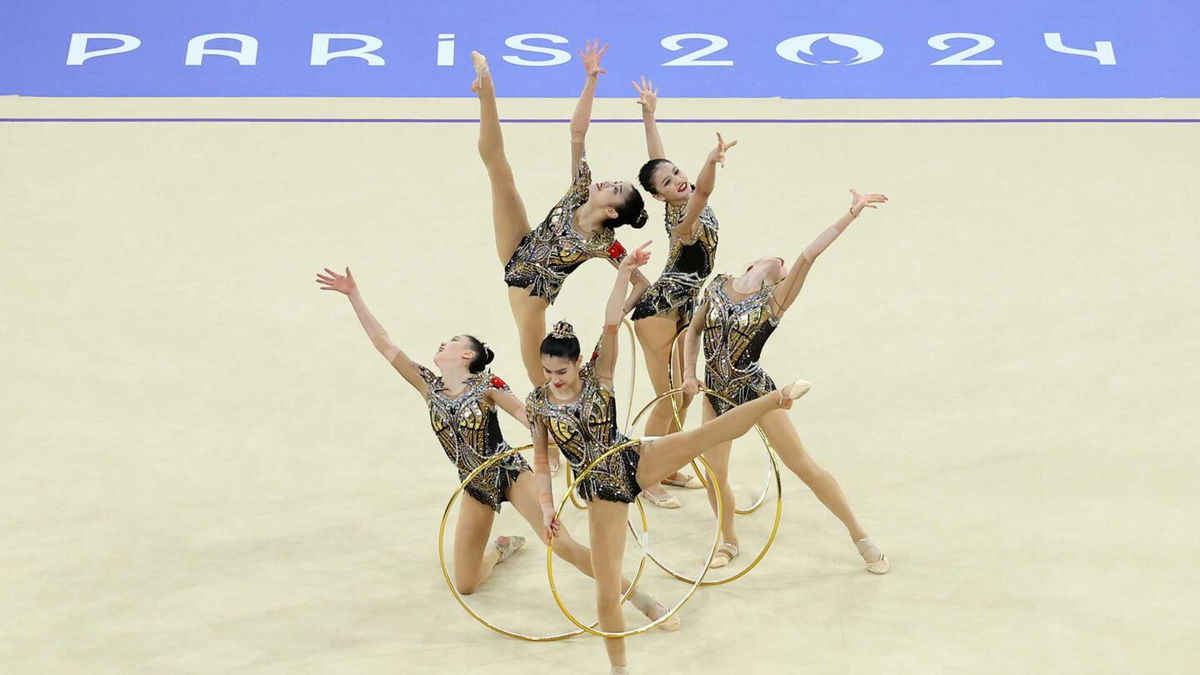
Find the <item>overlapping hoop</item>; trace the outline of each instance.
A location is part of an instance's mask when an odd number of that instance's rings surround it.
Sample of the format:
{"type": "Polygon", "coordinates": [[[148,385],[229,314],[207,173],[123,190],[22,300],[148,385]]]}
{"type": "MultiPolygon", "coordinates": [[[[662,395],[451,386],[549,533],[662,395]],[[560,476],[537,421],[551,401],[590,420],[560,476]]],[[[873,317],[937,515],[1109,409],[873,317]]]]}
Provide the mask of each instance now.
{"type": "MultiPolygon", "coordinates": [[[[768,477],[773,473],[777,498],[774,522],[770,533],[763,547],[752,561],[739,572],[726,578],[713,580],[706,580],[707,569],[699,578],[693,578],[676,571],[661,561],[646,548],[642,553],[665,572],[680,581],[707,586],[714,586],[729,583],[740,578],[750,572],[765,556],[772,546],[781,524],[782,512],[782,495],[781,478],[776,457],[765,434],[759,425],[753,425],[763,442],[770,463],[768,477]]],[[[675,388],[661,394],[645,406],[634,419],[634,424],[653,406],[664,397],[673,396],[683,389],[675,388]]],[[[769,483],[753,507],[745,511],[735,510],[735,514],[744,515],[754,512],[764,500],[769,487],[769,483]]],[[[711,395],[732,405],[737,404],[724,395],[702,387],[699,393],[711,395]]],[[[705,462],[709,475],[715,479],[715,475],[705,462]]],[[[717,525],[720,532],[720,510],[718,510],[717,525]]],[[[714,490],[719,503],[721,490],[714,490]]],[[[703,456],[696,458],[704,463],[703,456]]]]}
{"type": "MultiPolygon", "coordinates": [[[[674,616],[699,588],[719,547],[721,538],[720,521],[724,509],[720,492],[716,491],[717,521],[712,548],[699,577],[680,601],[670,608],[660,617],[634,629],[618,632],[610,632],[596,629],[594,624],[586,625],[580,621],[567,609],[560,596],[554,580],[553,556],[553,538],[547,548],[547,574],[552,594],[556,603],[563,614],[580,629],[596,636],[610,638],[624,638],[651,630],[674,616]]],[[[615,453],[642,442],[641,440],[631,440],[613,446],[587,465],[567,487],[569,493],[573,492],[577,486],[596,466],[615,453]]],[[[642,551],[642,560],[650,556],[649,549],[644,540],[639,539],[639,545],[642,551]]],[[[556,519],[570,499],[569,494],[561,500],[555,514],[556,519]]],[[[700,460],[714,483],[717,477],[706,461],[701,458],[700,460]]],[[[636,578],[627,594],[637,587],[636,578]]]]}
{"type": "MultiPolygon", "coordinates": [[[[763,487],[757,499],[747,509],[738,509],[734,504],[734,512],[738,515],[744,515],[755,512],[764,502],[769,491],[773,471],[778,479],[778,471],[776,466],[768,465],[765,473],[763,487]]],[[[668,388],[677,391],[681,391],[682,383],[676,382],[676,374],[674,370],[678,340],[672,342],[667,363],[668,371],[668,388]]],[[[683,421],[680,415],[680,407],[673,394],[671,400],[673,417],[678,430],[683,430],[683,421]]],[[[632,421],[627,421],[626,430],[645,414],[645,409],[632,421]]],[[[701,473],[694,460],[690,463],[697,475],[701,473]]],[[[759,428],[759,432],[765,444],[769,449],[769,444],[759,428]]],[[[707,483],[702,478],[698,478],[704,487],[708,488],[707,483]]],[[[656,402],[665,396],[660,395],[652,403],[656,402]]]]}
{"type": "MultiPolygon", "coordinates": [[[[452,507],[465,491],[466,487],[477,475],[506,458],[532,447],[530,444],[493,455],[467,475],[451,496],[443,513],[438,534],[438,552],[440,567],[448,588],[455,599],[471,617],[490,630],[510,638],[533,642],[548,642],[561,640],[583,634],[587,628],[579,628],[567,632],[545,635],[530,635],[508,630],[490,622],[471,607],[457,590],[449,574],[445,557],[444,546],[445,531],[452,507]]],[[[644,546],[636,574],[629,588],[620,600],[623,604],[635,590],[644,572],[646,559],[644,546]]],[[[642,526],[642,537],[634,536],[640,541],[648,535],[648,523],[642,504],[637,504],[642,526]]]]}

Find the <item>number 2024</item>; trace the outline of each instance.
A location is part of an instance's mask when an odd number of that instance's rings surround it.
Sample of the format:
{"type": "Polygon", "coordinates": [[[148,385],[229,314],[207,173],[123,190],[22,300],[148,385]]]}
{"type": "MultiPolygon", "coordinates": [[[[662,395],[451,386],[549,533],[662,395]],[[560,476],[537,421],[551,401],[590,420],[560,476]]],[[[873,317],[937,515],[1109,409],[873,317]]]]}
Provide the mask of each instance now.
{"type": "MultiPolygon", "coordinates": [[[[790,37],[776,44],[776,53],[786,60],[804,65],[858,65],[878,59],[884,52],[883,45],[868,37],[851,34],[833,33],[815,33],[790,37]],[[834,45],[855,50],[857,56],[848,60],[835,60],[823,59],[813,53],[813,46],[823,39],[834,45]]],[[[1002,66],[1004,60],[997,58],[973,58],[993,48],[996,44],[995,39],[987,35],[964,32],[941,33],[928,38],[927,44],[940,52],[952,49],[951,41],[968,41],[972,43],[929,64],[935,66],[1002,66]]],[[[734,62],[729,59],[705,59],[729,46],[729,41],[722,36],[704,33],[684,33],[662,37],[661,44],[665,49],[675,52],[684,50],[684,40],[703,40],[707,44],[663,63],[662,66],[732,66],[734,62]]],[[[1046,47],[1053,52],[1094,58],[1100,65],[1117,65],[1112,41],[1096,41],[1092,49],[1074,48],[1064,44],[1061,33],[1044,33],[1043,37],[1046,47]]]]}

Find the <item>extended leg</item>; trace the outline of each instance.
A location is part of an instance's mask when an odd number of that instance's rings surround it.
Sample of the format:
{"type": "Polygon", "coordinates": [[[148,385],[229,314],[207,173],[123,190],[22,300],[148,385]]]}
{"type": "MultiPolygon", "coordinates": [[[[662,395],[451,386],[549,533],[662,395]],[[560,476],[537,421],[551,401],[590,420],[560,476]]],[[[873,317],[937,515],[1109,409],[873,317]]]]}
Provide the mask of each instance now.
{"type": "Polygon", "coordinates": [[[826,470],[817,464],[807,452],[791,420],[784,414],[768,413],[759,422],[768,439],[786,466],[806,484],[823,505],[841,521],[863,556],[869,570],[875,573],[886,573],[888,564],[879,549],[872,544],[867,533],[858,522],[850,505],[836,478],[826,470]]]}
{"type": "Polygon", "coordinates": [[[736,439],[748,431],[758,419],[771,410],[790,407],[792,400],[799,397],[808,390],[809,384],[797,381],[783,388],[736,407],[697,428],[670,435],[654,441],[648,450],[644,451],[639,461],[637,480],[641,484],[656,482],[678,469],[713,446],[736,439]]]}
{"type": "Polygon", "coordinates": [[[502,265],[508,262],[520,241],[530,230],[525,208],[516,187],[512,170],[506,157],[496,101],[494,85],[485,60],[473,54],[478,76],[473,86],[480,101],[480,133],[478,143],[478,150],[488,172],[491,187],[492,207],[497,253],[502,265]]]}

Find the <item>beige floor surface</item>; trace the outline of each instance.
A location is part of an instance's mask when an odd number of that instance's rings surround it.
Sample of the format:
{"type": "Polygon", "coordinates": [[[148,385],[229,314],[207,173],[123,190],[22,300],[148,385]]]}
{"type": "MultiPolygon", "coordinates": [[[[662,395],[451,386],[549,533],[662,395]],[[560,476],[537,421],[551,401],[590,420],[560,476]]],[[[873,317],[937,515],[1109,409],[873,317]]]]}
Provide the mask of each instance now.
{"type": "MultiPolygon", "coordinates": [[[[426,362],[440,340],[465,330],[484,336],[500,355],[493,367],[525,394],[471,124],[10,123],[0,125],[0,313],[5,322],[0,348],[0,671],[7,673],[606,673],[602,648],[595,638],[532,646],[484,632],[450,599],[438,570],[434,533],[455,477],[428,428],[422,402],[370,347],[342,296],[317,291],[311,277],[320,266],[353,266],[368,303],[401,346],[426,362]]],[[[763,358],[775,377],[806,376],[816,387],[791,413],[812,453],[837,476],[895,569],[882,579],[865,574],[842,529],[794,476],[784,475],[784,520],[776,545],[758,569],[733,585],[701,591],[683,611],[684,631],[629,640],[635,673],[1186,673],[1200,661],[1195,478],[1200,289],[1195,204],[1200,124],[788,125],[664,124],[668,154],[694,173],[718,130],[738,141],[712,200],[721,222],[720,271],[767,253],[791,258],[846,207],[848,187],[888,193],[892,203],[857,222],[821,260],[763,358]]],[[[1198,101],[663,101],[662,117],[1200,117],[1198,101]]],[[[1,98],[0,117],[135,116],[472,117],[473,101],[105,100],[1,98]]],[[[564,125],[508,125],[508,147],[530,214],[537,219],[566,188],[569,165],[564,125]]],[[[532,630],[564,627],[545,590],[544,555],[532,546],[504,565],[474,601],[485,611],[532,630]]],[[[687,493],[682,513],[652,512],[652,546],[686,565],[701,556],[711,522],[701,494],[687,493]]],[[[597,123],[588,138],[596,178],[632,178],[644,155],[638,125],[597,123]]],[[[613,272],[596,262],[574,274],[549,319],[568,318],[591,341],[613,272]]],[[[741,496],[761,484],[762,451],[742,440],[735,472],[741,496]]],[[[508,116],[568,117],[571,101],[502,101],[508,116]]],[[[660,265],[666,242],[656,204],[647,230],[619,233],[627,247],[654,238],[660,265]]],[[[685,587],[649,570],[644,586],[667,601],[685,587]]],[[[586,615],[588,585],[564,571],[564,593],[586,615]]],[[[598,101],[596,117],[636,117],[631,101],[598,101]]],[[[770,522],[761,514],[742,518],[747,539],[761,543],[770,522]]],[[[510,509],[498,519],[497,533],[525,531],[510,509]]],[[[582,515],[567,521],[583,537],[582,515]]]]}

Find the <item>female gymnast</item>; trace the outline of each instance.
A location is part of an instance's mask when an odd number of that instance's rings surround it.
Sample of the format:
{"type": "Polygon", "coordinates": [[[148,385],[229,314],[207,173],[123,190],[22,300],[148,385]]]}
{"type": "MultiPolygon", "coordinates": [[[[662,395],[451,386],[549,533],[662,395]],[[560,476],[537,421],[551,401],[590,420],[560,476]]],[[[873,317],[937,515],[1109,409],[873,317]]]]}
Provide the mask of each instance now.
{"type": "MultiPolygon", "coordinates": [[[[781,258],[763,258],[749,265],[742,276],[716,275],[706,288],[704,298],[686,332],[683,388],[693,396],[701,386],[694,370],[701,340],[706,357],[705,386],[739,403],[753,399],[774,389],[774,384],[758,362],[762,348],[796,298],[814,261],[864,211],[888,200],[883,194],[860,195],[853,189],[851,209],[807,246],[788,270],[781,258]]],[[[758,423],[780,458],[845,526],[870,572],[883,575],[889,570],[889,562],[860,525],[836,479],[817,464],[806,451],[793,424],[784,413],[768,413],[758,423]]],[[[729,442],[725,442],[703,452],[715,471],[725,505],[733,503],[734,498],[728,482],[729,442]]],[[[723,567],[740,553],[733,521],[733,509],[725,509],[722,530],[724,541],[711,567],[723,567]]],[[[705,396],[703,420],[721,419],[731,406],[718,398],[705,396]]],[[[716,504],[710,487],[710,503],[716,504]]]]}
{"type": "MultiPolygon", "coordinates": [[[[395,344],[367,308],[348,267],[343,276],[327,268],[315,278],[321,289],[345,293],[373,345],[426,401],[434,433],[457,468],[460,481],[489,458],[510,448],[502,436],[496,411],[499,407],[528,428],[524,404],[513,394],[503,380],[484,369],[494,359],[494,353],[476,337],[462,333],[441,344],[432,359],[440,375],[413,361],[395,344]]],[[[544,542],[548,543],[533,474],[522,456],[515,454],[476,476],[467,487],[460,505],[454,548],[454,586],[462,595],[473,594],[497,564],[506,560],[525,542],[523,536],[501,536],[488,546],[494,516],[504,501],[510,501],[544,542]]],[[[588,576],[593,576],[590,551],[559,529],[554,552],[588,576]]],[[[667,609],[638,589],[629,600],[650,620],[663,616],[667,609]]],[[[678,621],[670,620],[660,626],[665,630],[678,629],[678,621]]],[[[629,580],[621,579],[622,592],[629,587],[629,580]]]]}
{"type": "MultiPolygon", "coordinates": [[[[592,258],[606,258],[615,268],[624,255],[624,249],[615,238],[614,229],[623,225],[643,227],[647,219],[642,196],[632,184],[622,181],[593,182],[585,154],[585,143],[597,79],[604,71],[599,62],[608,47],[590,41],[580,53],[587,78],[570,124],[572,184],[566,195],[555,204],[540,224],[532,230],[505,153],[493,81],[486,59],[477,52],[471,53],[477,76],[472,86],[480,101],[480,130],[478,149],[489,176],[497,253],[504,268],[511,309],[518,329],[523,361],[532,386],[545,384],[537,346],[545,333],[545,311],[556,299],[566,277],[583,263],[592,258]]],[[[650,284],[639,272],[634,276],[634,287],[643,288],[650,284]]]]}
{"type": "MultiPolygon", "coordinates": [[[[665,228],[669,238],[668,259],[660,276],[641,297],[634,309],[632,319],[656,396],[671,389],[671,369],[679,379],[682,373],[683,333],[691,320],[701,288],[713,269],[718,239],[718,224],[708,200],[714,189],[717,165],[724,167],[725,152],[736,145],[737,141],[725,143],[719,133],[717,146],[708,156],[693,187],[680,167],[667,160],[655,118],[657,89],[644,78],[634,84],[642,111],[649,160],[640,169],[638,178],[642,187],[656,199],[665,203],[665,228]],[[675,364],[670,363],[673,344],[675,349],[675,364]]],[[[678,430],[670,399],[662,399],[652,410],[645,425],[645,435],[662,436],[678,430]]],[[[678,508],[682,504],[659,485],[647,487],[641,497],[661,507],[678,508]]],[[[694,477],[676,473],[663,483],[680,487],[700,488],[704,485],[694,477]]],[[[692,397],[684,395],[674,398],[681,424],[692,397]]]]}
{"type": "MultiPolygon", "coordinates": [[[[582,361],[579,343],[570,324],[560,321],[539,345],[543,374],[548,383],[532,391],[525,407],[533,426],[535,473],[547,536],[558,536],[562,529],[556,518],[548,463],[548,442],[555,442],[578,473],[611,447],[629,441],[618,428],[612,379],[617,359],[617,332],[629,299],[637,300],[637,292],[627,299],[632,274],[649,259],[648,242],[623,259],[605,311],[603,331],[599,345],[585,366],[582,361]]],[[[610,633],[625,630],[620,606],[620,569],[625,539],[628,506],[645,486],[655,484],[699,455],[704,449],[739,438],[767,413],[787,407],[809,389],[808,382],[796,381],[781,389],[752,400],[697,428],[654,439],[646,439],[608,457],[579,482],[577,493],[586,502],[600,628],[610,633]]],[[[605,644],[613,674],[627,673],[624,642],[621,638],[605,638],[605,644]]]]}

